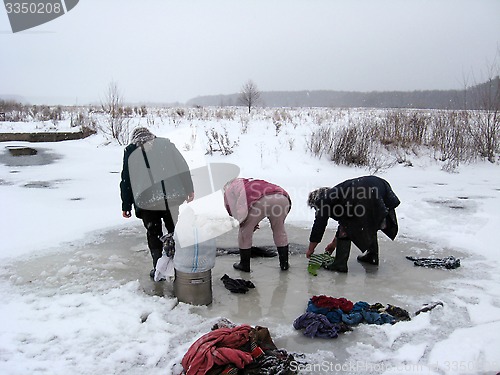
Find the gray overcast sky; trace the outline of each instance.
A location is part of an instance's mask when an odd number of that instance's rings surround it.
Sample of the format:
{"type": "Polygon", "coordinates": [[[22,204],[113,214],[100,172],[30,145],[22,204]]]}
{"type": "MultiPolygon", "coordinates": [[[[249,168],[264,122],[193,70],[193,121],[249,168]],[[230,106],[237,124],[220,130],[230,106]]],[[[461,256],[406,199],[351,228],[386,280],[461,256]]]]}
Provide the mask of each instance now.
{"type": "Polygon", "coordinates": [[[500,0],[150,0],[80,0],[77,6],[65,15],[33,29],[13,34],[4,8],[0,6],[0,94],[21,95],[33,103],[84,104],[102,99],[110,82],[115,80],[127,101],[184,102],[198,95],[235,93],[249,79],[253,80],[261,91],[328,89],[332,90],[363,91],[446,89],[462,89],[466,80],[478,82],[487,77],[487,68],[492,65],[500,50],[500,0]]]}

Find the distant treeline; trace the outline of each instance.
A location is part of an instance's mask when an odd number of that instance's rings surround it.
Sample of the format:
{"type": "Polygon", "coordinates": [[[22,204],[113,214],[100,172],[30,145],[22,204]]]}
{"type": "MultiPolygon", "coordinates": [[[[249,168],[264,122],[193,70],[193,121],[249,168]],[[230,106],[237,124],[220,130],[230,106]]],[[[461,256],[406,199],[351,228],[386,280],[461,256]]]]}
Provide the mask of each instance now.
{"type": "MultiPolygon", "coordinates": [[[[498,97],[499,76],[490,81],[461,90],[434,90],[420,91],[356,92],[320,90],[310,91],[283,91],[261,92],[259,105],[265,107],[303,107],[366,108],[404,108],[427,109],[482,109],[485,105],[483,98],[487,97],[498,97]]],[[[185,104],[189,106],[230,106],[241,105],[239,98],[240,94],[199,96],[190,100],[185,104]]]]}

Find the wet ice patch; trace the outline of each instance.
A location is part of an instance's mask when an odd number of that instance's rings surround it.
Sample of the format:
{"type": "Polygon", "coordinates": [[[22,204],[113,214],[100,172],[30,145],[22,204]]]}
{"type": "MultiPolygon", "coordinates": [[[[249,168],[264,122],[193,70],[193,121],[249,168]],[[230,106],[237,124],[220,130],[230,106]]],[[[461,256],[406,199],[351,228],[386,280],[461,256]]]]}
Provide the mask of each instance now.
{"type": "Polygon", "coordinates": [[[13,185],[13,183],[9,181],[2,179],[0,179],[0,186],[4,186],[13,185]]]}
{"type": "Polygon", "coordinates": [[[57,188],[58,185],[69,180],[65,179],[56,179],[58,180],[42,181],[32,181],[27,183],[23,185],[22,186],[26,188],[35,188],[48,189],[57,188]]]}
{"type": "Polygon", "coordinates": [[[62,155],[56,153],[49,149],[36,147],[36,154],[30,155],[25,155],[15,156],[10,153],[9,150],[5,149],[0,154],[0,163],[9,166],[18,166],[22,167],[27,166],[31,166],[46,165],[51,164],[62,158],[62,155]]]}
{"type": "Polygon", "coordinates": [[[442,198],[440,199],[427,199],[426,201],[431,204],[435,205],[439,207],[444,208],[455,210],[462,210],[475,211],[477,204],[471,200],[467,198],[442,198]]]}

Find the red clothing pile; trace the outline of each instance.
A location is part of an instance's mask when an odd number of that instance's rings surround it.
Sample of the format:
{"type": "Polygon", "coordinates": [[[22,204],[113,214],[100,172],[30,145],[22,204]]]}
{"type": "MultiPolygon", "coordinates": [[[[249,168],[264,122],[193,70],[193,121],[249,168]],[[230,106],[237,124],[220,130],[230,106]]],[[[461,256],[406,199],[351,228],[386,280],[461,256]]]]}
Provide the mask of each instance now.
{"type": "Polygon", "coordinates": [[[206,334],[197,340],[189,349],[183,358],[182,365],[186,371],[186,375],[205,374],[215,365],[223,365],[231,363],[241,369],[246,365],[253,361],[251,353],[237,349],[246,344],[249,340],[249,334],[252,328],[248,325],[241,325],[234,328],[220,328],[206,334]]]}
{"type": "Polygon", "coordinates": [[[315,306],[321,308],[327,308],[332,310],[335,309],[340,309],[346,313],[350,312],[353,308],[353,303],[345,298],[335,298],[323,295],[313,296],[311,299],[315,306]]]}
{"type": "Polygon", "coordinates": [[[182,359],[183,375],[202,375],[239,374],[245,375],[274,374],[291,375],[297,373],[297,369],[291,364],[296,362],[294,357],[283,349],[278,349],[272,340],[269,331],[266,327],[257,326],[253,328],[248,325],[237,326],[223,318],[219,323],[215,324],[211,331],[194,342],[182,359]]]}

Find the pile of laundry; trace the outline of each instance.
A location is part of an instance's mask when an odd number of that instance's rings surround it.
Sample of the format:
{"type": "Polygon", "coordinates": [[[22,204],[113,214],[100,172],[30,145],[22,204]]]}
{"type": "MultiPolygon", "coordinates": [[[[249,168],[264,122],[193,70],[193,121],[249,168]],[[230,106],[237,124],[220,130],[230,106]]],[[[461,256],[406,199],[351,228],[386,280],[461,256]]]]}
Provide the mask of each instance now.
{"type": "Polygon", "coordinates": [[[222,319],[213,326],[211,331],[198,339],[191,345],[181,362],[184,370],[182,374],[189,375],[206,374],[210,375],[221,374],[243,374],[247,375],[266,374],[292,375],[298,372],[292,364],[296,361],[293,356],[282,349],[278,349],[274,343],[267,328],[259,326],[252,327],[245,324],[237,326],[226,319],[222,319]]]}
{"type": "Polygon", "coordinates": [[[336,338],[341,333],[352,330],[350,326],[356,325],[362,323],[382,325],[387,323],[392,324],[400,321],[411,320],[409,313],[405,310],[399,307],[391,305],[384,306],[380,303],[376,303],[371,305],[366,302],[361,301],[354,303],[344,298],[335,298],[323,295],[313,296],[308,302],[306,313],[303,314],[296,319],[293,324],[295,329],[302,330],[304,335],[310,337],[336,338]]]}

